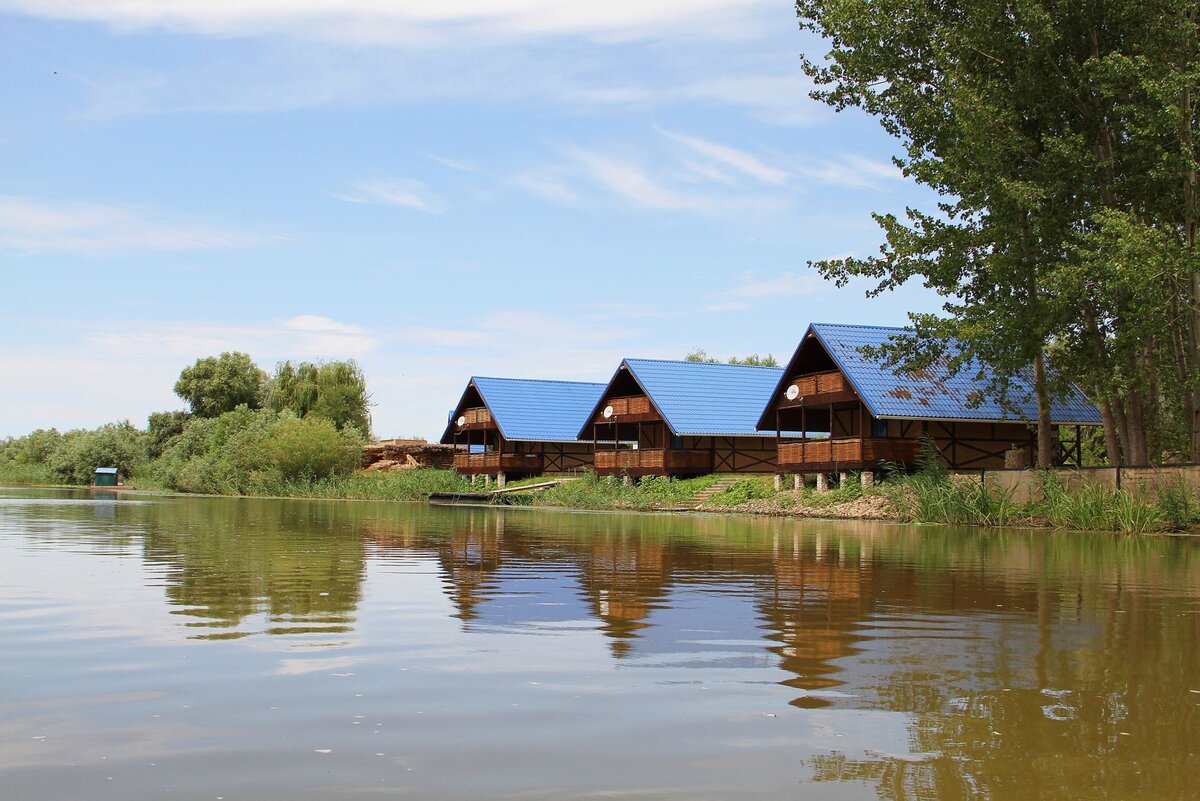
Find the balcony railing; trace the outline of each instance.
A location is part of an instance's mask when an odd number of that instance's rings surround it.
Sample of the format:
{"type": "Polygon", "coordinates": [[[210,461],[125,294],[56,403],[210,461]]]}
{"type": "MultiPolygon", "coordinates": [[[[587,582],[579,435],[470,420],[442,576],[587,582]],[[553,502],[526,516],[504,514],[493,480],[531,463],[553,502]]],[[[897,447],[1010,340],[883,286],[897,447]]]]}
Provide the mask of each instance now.
{"type": "Polygon", "coordinates": [[[785,395],[782,402],[783,406],[797,405],[803,402],[811,403],[815,399],[819,399],[823,396],[840,395],[848,392],[852,389],[844,375],[839,371],[828,371],[795,377],[788,383],[796,388],[797,392],[795,398],[789,400],[785,395]]]}
{"type": "Polygon", "coordinates": [[[472,407],[464,410],[460,416],[455,422],[458,429],[463,430],[491,427],[493,419],[489,410],[485,407],[472,407]],[[462,420],[461,424],[458,420],[462,420]]]}
{"type": "Polygon", "coordinates": [[[712,455],[710,451],[704,450],[672,449],[638,449],[636,450],[597,450],[595,457],[595,467],[598,474],[661,475],[712,472],[712,455]]]}
{"type": "Polygon", "coordinates": [[[915,464],[918,451],[918,442],[913,439],[889,438],[839,438],[835,439],[809,439],[804,441],[781,443],[779,449],[778,464],[784,468],[835,469],[858,469],[878,467],[881,462],[888,461],[903,464],[915,464]]]}
{"type": "Polygon", "coordinates": [[[456,453],[454,459],[455,470],[461,474],[486,474],[502,472],[509,473],[542,473],[544,460],[541,454],[529,454],[487,452],[483,453],[456,453]]]}
{"type": "Polygon", "coordinates": [[[612,408],[612,414],[608,417],[603,416],[604,407],[596,418],[599,423],[608,420],[616,421],[633,416],[646,416],[657,415],[648,397],[642,395],[610,398],[603,406],[612,408]]]}

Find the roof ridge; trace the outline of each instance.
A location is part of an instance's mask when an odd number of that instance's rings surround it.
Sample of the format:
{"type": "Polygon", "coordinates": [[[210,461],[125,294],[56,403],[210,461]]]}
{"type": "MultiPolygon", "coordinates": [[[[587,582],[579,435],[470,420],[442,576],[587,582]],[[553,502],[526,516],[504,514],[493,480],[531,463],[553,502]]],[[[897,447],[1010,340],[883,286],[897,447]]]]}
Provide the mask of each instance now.
{"type": "Polygon", "coordinates": [[[532,383],[548,383],[578,385],[607,386],[607,382],[578,381],[574,381],[562,379],[545,379],[490,376],[472,375],[470,381],[481,380],[525,382],[532,383]]]}
{"type": "Polygon", "coordinates": [[[634,361],[639,362],[652,362],[674,364],[683,364],[713,367],[719,366],[758,369],[767,369],[780,370],[785,369],[781,366],[759,365],[733,364],[726,362],[713,362],[693,361],[685,359],[664,359],[637,357],[626,357],[621,361],[626,362],[634,361]]]}
{"type": "Polygon", "coordinates": [[[908,326],[882,325],[877,325],[850,323],[842,323],[814,322],[809,325],[814,326],[838,327],[843,328],[865,328],[881,330],[895,330],[914,331],[916,330],[908,326]]]}

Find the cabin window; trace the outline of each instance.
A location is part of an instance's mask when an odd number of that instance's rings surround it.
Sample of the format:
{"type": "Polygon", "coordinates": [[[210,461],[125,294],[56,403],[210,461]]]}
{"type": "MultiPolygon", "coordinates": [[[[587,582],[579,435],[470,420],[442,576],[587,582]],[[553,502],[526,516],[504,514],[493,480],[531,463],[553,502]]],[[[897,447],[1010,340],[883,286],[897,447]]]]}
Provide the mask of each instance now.
{"type": "Polygon", "coordinates": [[[871,436],[877,438],[887,437],[887,420],[872,419],[871,424],[871,436]]]}
{"type": "Polygon", "coordinates": [[[669,439],[669,449],[682,449],[683,445],[682,440],[679,436],[675,435],[671,435],[669,439]]]}

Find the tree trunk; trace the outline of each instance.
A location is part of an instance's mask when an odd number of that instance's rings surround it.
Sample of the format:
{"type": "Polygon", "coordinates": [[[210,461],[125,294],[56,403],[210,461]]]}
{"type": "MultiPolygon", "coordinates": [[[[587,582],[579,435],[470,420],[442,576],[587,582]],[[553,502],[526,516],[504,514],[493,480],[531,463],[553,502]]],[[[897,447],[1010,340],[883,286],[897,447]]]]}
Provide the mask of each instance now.
{"type": "Polygon", "coordinates": [[[1108,398],[1102,398],[1099,403],[1103,427],[1104,438],[1107,460],[1110,465],[1116,466],[1121,464],[1121,450],[1117,423],[1113,411],[1112,405],[1108,398]]]}
{"type": "Polygon", "coordinates": [[[1141,391],[1132,390],[1128,393],[1127,408],[1127,422],[1129,437],[1127,454],[1129,462],[1138,465],[1143,465],[1149,463],[1145,427],[1145,419],[1143,398],[1141,391]]]}
{"type": "Polygon", "coordinates": [[[1040,350],[1034,357],[1034,373],[1035,391],[1038,409],[1037,448],[1037,463],[1039,468],[1046,469],[1055,466],[1054,441],[1053,437],[1049,391],[1046,378],[1044,354],[1040,350]]]}

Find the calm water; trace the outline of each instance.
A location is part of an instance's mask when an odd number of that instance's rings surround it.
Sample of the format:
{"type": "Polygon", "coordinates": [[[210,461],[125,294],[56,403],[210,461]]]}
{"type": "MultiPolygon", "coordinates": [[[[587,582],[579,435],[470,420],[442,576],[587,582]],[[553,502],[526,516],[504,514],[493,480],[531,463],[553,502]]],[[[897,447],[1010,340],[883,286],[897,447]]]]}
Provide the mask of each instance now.
{"type": "Polygon", "coordinates": [[[227,499],[117,499],[80,493],[0,489],[0,798],[5,800],[134,799],[522,798],[1133,799],[1200,798],[1200,542],[724,518],[431,508],[420,505],[227,499]]]}

